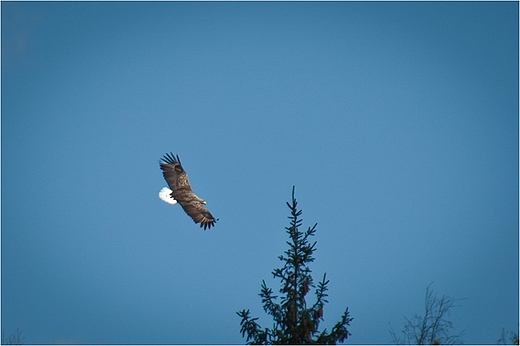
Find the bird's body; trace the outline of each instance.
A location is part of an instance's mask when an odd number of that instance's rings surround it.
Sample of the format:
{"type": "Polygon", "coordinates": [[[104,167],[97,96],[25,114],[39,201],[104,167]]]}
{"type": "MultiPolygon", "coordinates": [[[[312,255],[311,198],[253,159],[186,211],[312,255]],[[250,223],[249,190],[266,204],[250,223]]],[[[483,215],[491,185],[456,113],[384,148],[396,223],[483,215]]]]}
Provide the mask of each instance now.
{"type": "Polygon", "coordinates": [[[172,204],[179,203],[187,214],[193,219],[195,223],[200,223],[200,228],[209,229],[219,220],[215,219],[211,214],[204,206],[207,203],[193,192],[189,183],[188,176],[181,165],[179,157],[171,153],[164,155],[160,163],[160,167],[163,171],[163,175],[171,190],[164,188],[159,192],[159,197],[166,202],[172,204]]]}

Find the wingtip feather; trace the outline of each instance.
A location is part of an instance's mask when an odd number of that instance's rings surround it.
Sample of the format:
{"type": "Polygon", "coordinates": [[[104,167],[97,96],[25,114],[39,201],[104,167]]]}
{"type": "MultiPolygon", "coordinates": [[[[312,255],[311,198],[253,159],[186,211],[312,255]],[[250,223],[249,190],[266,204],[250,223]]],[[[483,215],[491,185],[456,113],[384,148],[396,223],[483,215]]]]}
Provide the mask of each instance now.
{"type": "Polygon", "coordinates": [[[169,164],[181,164],[178,155],[174,155],[171,151],[170,153],[167,153],[161,158],[160,163],[169,164]]]}

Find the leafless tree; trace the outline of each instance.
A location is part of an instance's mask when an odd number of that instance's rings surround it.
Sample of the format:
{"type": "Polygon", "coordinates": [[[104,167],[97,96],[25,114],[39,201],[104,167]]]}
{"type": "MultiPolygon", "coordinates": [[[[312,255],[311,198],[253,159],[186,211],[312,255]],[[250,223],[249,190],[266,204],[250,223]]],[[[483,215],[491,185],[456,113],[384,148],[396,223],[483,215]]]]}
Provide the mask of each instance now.
{"type": "Polygon", "coordinates": [[[431,289],[431,284],[427,287],[425,299],[425,308],[423,316],[416,315],[411,319],[406,318],[406,323],[399,338],[391,328],[390,332],[393,338],[392,342],[396,344],[436,345],[443,344],[463,344],[460,338],[462,334],[457,335],[451,334],[454,329],[452,322],[446,318],[450,315],[450,309],[459,305],[455,303],[461,299],[453,299],[445,295],[438,299],[431,289]]]}
{"type": "Polygon", "coordinates": [[[23,338],[21,334],[22,332],[17,328],[15,331],[6,338],[4,337],[4,333],[2,330],[1,344],[4,345],[21,345],[23,341],[23,338]]]}
{"type": "Polygon", "coordinates": [[[519,345],[519,337],[517,333],[515,332],[510,331],[506,333],[504,328],[503,327],[501,337],[502,338],[498,339],[497,344],[502,345],[512,344],[515,345],[519,345]]]}

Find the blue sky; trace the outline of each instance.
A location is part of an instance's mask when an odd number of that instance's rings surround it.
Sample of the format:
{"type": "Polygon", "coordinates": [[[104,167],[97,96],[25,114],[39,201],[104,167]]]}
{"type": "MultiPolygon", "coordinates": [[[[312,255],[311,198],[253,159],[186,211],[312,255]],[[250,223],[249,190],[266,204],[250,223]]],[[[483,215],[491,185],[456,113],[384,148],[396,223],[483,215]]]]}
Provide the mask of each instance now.
{"type": "Polygon", "coordinates": [[[461,301],[449,316],[465,343],[495,343],[503,330],[518,331],[518,2],[344,2],[312,3],[70,2],[2,2],[2,247],[2,329],[7,335],[18,327],[28,343],[243,343],[236,311],[249,308],[264,326],[271,326],[258,295],[263,278],[276,292],[279,285],[270,272],[282,264],[277,258],[286,248],[287,206],[293,184],[306,227],[318,222],[316,260],[311,268],[316,281],[326,272],[330,289],[322,326],[330,329],[348,306],[353,318],[347,343],[389,343],[391,327],[398,332],[413,314],[421,314],[426,286],[461,301]],[[165,184],[157,161],[169,151],[179,155],[195,192],[208,202],[208,209],[221,220],[210,231],[202,231],[179,207],[163,203],[156,194],[165,184]]]}

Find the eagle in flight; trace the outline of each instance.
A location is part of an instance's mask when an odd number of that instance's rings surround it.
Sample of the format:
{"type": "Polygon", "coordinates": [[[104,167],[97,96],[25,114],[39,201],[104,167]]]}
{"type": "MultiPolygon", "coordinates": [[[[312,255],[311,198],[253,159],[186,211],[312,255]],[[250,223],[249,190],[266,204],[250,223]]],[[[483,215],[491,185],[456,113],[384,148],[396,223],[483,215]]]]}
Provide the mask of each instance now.
{"type": "Polygon", "coordinates": [[[160,161],[160,167],[163,172],[164,177],[170,188],[164,187],[159,193],[159,198],[170,204],[174,204],[179,203],[187,214],[192,218],[195,223],[200,223],[200,228],[209,229],[219,220],[214,218],[208,210],[203,206],[207,203],[195,194],[192,190],[188,180],[188,176],[181,164],[179,157],[167,152],[160,161]]]}

